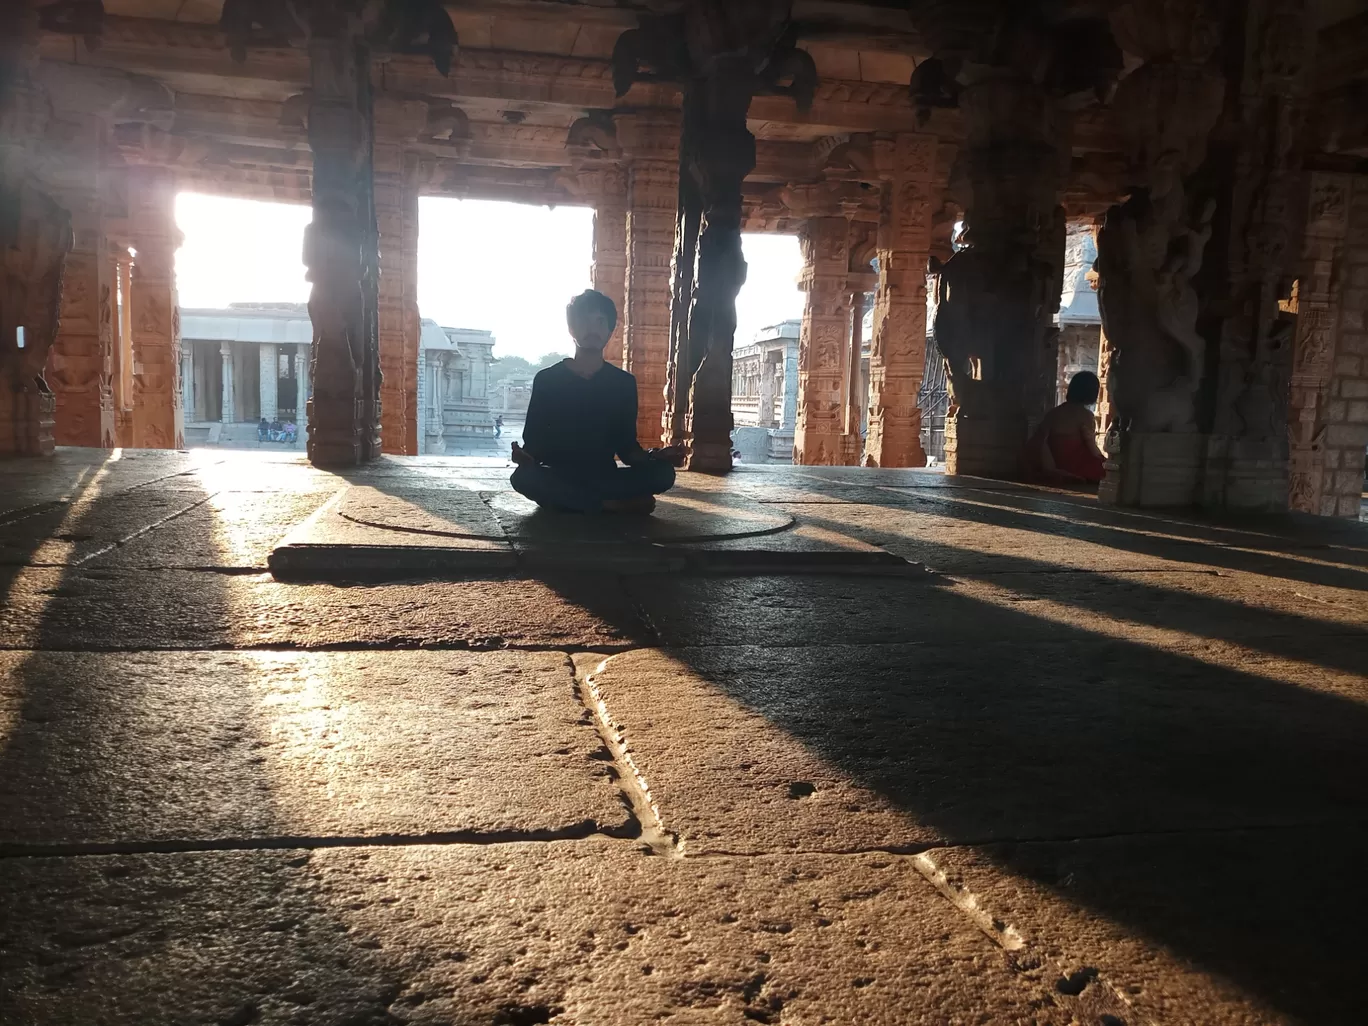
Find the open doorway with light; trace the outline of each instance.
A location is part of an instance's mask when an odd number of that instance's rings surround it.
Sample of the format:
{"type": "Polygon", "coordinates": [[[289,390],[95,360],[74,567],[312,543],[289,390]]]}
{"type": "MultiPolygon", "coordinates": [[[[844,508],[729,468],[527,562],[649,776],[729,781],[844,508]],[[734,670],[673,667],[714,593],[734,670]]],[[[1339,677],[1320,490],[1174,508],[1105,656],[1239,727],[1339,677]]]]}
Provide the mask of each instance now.
{"type": "Polygon", "coordinates": [[[513,202],[425,197],[419,201],[418,301],[421,324],[418,382],[419,453],[506,457],[508,445],[519,439],[535,372],[570,355],[573,350],[564,319],[568,299],[590,286],[594,214],[592,208],[572,206],[547,207],[513,202]]]}
{"type": "Polygon", "coordinates": [[[182,387],[186,445],[238,448],[304,449],[306,405],[309,393],[308,366],[312,329],[307,309],[309,288],[302,259],[304,230],[313,217],[309,206],[183,192],[177,196],[175,213],[184,240],[176,258],[182,350],[182,387]]]}

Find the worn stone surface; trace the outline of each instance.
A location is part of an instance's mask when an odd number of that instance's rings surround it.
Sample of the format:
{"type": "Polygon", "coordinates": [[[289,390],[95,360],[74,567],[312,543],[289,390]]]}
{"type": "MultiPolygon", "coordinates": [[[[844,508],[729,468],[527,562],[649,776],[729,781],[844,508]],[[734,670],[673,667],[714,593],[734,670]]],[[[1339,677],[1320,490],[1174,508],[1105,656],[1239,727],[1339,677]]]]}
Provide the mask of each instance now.
{"type": "Polygon", "coordinates": [[[632,652],[612,657],[594,677],[594,686],[655,802],[666,830],[678,835],[686,851],[850,850],[859,848],[1281,825],[1289,828],[1357,816],[1363,809],[1359,780],[1368,768],[1361,740],[1368,727],[1368,678],[1341,674],[1337,688],[1324,687],[1318,664],[1265,661],[1260,676],[1175,650],[1097,639],[1061,624],[1024,649],[1020,641],[994,642],[989,628],[977,644],[848,646],[836,642],[795,648],[727,646],[632,652]]]}
{"type": "Polygon", "coordinates": [[[0,768],[0,847],[101,843],[134,846],[153,841],[437,834],[566,834],[627,829],[632,816],[620,799],[602,744],[578,698],[567,660],[554,653],[444,652],[121,654],[0,652],[0,720],[8,724],[0,768]]]}
{"type": "Polygon", "coordinates": [[[626,842],[576,844],[199,854],[17,862],[0,896],[6,957],[0,972],[0,1008],[19,1020],[149,1023],[600,1023],[905,1022],[1069,1023],[1046,979],[1007,967],[999,950],[932,890],[907,860],[890,857],[685,860],[642,857],[626,842]]]}
{"type": "Polygon", "coordinates": [[[1363,1021],[1358,940],[1368,903],[1360,880],[1368,839],[1361,823],[1333,828],[1247,830],[1180,836],[1133,836],[1041,844],[1019,844],[935,850],[928,857],[991,914],[1023,928],[1031,950],[1064,966],[1098,970],[1098,981],[1119,989],[1137,1012],[1133,1021],[1262,1024],[1351,1024],[1363,1021]]]}
{"type": "Polygon", "coordinates": [[[656,510],[651,517],[595,517],[551,515],[539,510],[535,504],[514,492],[504,491],[491,496],[491,504],[509,536],[527,545],[616,543],[625,540],[662,544],[764,536],[784,531],[794,523],[794,518],[782,510],[729,494],[708,491],[695,486],[700,474],[680,475],[681,481],[674,489],[658,498],[656,510]]]}
{"type": "Polygon", "coordinates": [[[26,569],[0,568],[0,586],[7,590],[0,612],[0,647],[126,649],[381,646],[501,647],[505,646],[617,647],[649,637],[631,601],[612,578],[400,583],[372,586],[280,583],[265,574],[232,575],[213,572],[26,569]]]}
{"type": "Polygon", "coordinates": [[[501,460],[386,459],[340,478],[283,458],[199,453],[105,458],[63,449],[46,474],[29,463],[0,465],[0,545],[0,661],[8,672],[0,708],[0,1021],[151,1023],[928,1022],[1293,1024],[1359,1021],[1355,925],[1362,919],[1368,676],[1368,542],[1361,527],[1292,518],[1228,521],[1107,511],[1081,495],[909,471],[746,467],[727,478],[685,477],[678,494],[702,508],[796,519],[779,533],[698,541],[586,543],[585,529],[511,541],[517,567],[471,580],[289,585],[260,571],[267,549],[344,488],[416,511],[515,527],[501,460]],[[663,574],[611,562],[617,549],[656,552],[663,574]],[[580,560],[572,568],[531,558],[533,550],[580,560]]]}

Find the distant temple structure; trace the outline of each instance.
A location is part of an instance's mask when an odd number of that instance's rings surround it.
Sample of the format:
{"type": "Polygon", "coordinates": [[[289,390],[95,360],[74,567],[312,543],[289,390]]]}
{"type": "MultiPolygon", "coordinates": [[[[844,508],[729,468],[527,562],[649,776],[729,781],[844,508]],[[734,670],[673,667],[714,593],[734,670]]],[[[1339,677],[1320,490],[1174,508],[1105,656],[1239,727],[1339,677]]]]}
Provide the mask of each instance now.
{"type": "Polygon", "coordinates": [[[760,330],[750,344],[739,346],[733,352],[732,391],[733,445],[745,463],[792,463],[797,408],[800,320],[787,320],[760,330]]]}
{"type": "MultiPolygon", "coordinates": [[[[182,308],[180,312],[182,393],[185,411],[185,443],[189,445],[246,443],[256,441],[259,420],[303,423],[305,406],[310,396],[309,355],[313,329],[305,303],[235,303],[220,309],[182,308]]],[[[417,399],[421,432],[419,452],[443,453],[449,445],[464,447],[493,438],[493,420],[488,393],[494,336],[488,331],[442,327],[430,319],[421,320],[417,399]]],[[[303,445],[302,429],[296,446],[303,445]]]]}
{"type": "Polygon", "coordinates": [[[489,372],[495,340],[491,332],[439,326],[435,321],[424,319],[421,325],[418,365],[418,422],[421,426],[419,452],[437,454],[446,452],[449,445],[468,447],[473,443],[493,443],[494,423],[489,393],[489,372]]]}

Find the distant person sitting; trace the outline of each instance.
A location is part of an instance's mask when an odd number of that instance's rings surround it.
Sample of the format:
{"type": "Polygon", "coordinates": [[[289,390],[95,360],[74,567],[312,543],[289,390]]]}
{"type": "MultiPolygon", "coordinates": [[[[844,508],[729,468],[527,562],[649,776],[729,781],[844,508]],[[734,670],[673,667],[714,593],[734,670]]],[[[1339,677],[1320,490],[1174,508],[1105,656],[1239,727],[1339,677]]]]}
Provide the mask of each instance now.
{"type": "Polygon", "coordinates": [[[269,426],[266,419],[262,417],[259,422],[257,430],[257,437],[259,442],[263,442],[269,440],[269,426]]]}
{"type": "Polygon", "coordinates": [[[1086,370],[1074,375],[1068,385],[1065,401],[1047,414],[1028,443],[1025,462],[1032,475],[1054,483],[1098,484],[1104,476],[1104,456],[1096,444],[1096,423],[1090,407],[1097,402],[1100,392],[1100,382],[1096,375],[1086,370]]]}
{"type": "Polygon", "coordinates": [[[575,297],[567,307],[567,322],[575,347],[575,355],[536,374],[523,430],[523,445],[512,444],[512,459],[517,465],[510,480],[515,490],[545,508],[590,513],[604,511],[650,513],[655,507],[655,496],[669,490],[685,455],[682,446],[645,450],[636,438],[637,390],[634,376],[605,362],[601,353],[616,325],[617,312],[612,300],[601,293],[589,290],[575,297]],[[627,466],[617,467],[615,456],[627,466]]]}

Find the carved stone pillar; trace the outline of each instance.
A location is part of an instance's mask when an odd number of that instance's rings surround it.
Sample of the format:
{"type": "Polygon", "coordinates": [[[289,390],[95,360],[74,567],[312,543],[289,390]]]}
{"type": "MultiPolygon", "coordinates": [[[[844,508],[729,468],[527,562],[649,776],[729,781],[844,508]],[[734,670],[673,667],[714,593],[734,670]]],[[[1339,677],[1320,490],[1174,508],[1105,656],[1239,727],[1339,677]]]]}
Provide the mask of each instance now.
{"type": "Polygon", "coordinates": [[[1362,503],[1365,447],[1368,439],[1368,289],[1344,285],[1368,279],[1368,176],[1317,172],[1311,176],[1305,234],[1297,293],[1293,301],[1296,317],[1289,416],[1291,508],[1309,513],[1358,519],[1362,503]]]}
{"type": "Polygon", "coordinates": [[[626,365],[624,341],[626,282],[628,260],[627,245],[627,175],[618,167],[605,167],[580,172],[578,177],[583,194],[593,203],[594,209],[591,279],[592,287],[607,296],[613,301],[618,313],[617,325],[604,350],[604,359],[618,368],[626,365]]]}
{"type": "Polygon", "coordinates": [[[758,393],[757,426],[764,428],[775,428],[774,408],[776,395],[776,365],[762,353],[760,359],[760,371],[758,381],[758,393]]]}
{"type": "Polygon", "coordinates": [[[174,259],[182,238],[174,220],[175,175],[162,168],[140,167],[129,170],[128,226],[134,249],[128,298],[132,336],[133,422],[132,445],[139,448],[184,448],[184,426],[181,387],[181,339],[174,259]]]}
{"type": "Polygon", "coordinates": [[[1098,236],[1099,303],[1110,352],[1108,390],[1119,434],[1098,496],[1105,503],[1163,506],[1197,504],[1250,509],[1284,509],[1287,501],[1287,384],[1291,369],[1292,316],[1278,308],[1288,289],[1290,242],[1299,229],[1301,94],[1310,41],[1306,5],[1296,0],[1259,0],[1222,21],[1202,0],[1163,4],[1129,4],[1112,13],[1113,30],[1124,49],[1147,62],[1119,84],[1112,107],[1126,150],[1129,178],[1139,187],[1128,201],[1109,210],[1098,236]],[[1224,82],[1209,60],[1219,44],[1233,78],[1224,82]],[[1233,130],[1208,139],[1218,118],[1233,130]]]}
{"type": "MultiPolygon", "coordinates": [[[[114,321],[115,335],[111,375],[113,415],[112,435],[108,446],[132,447],[133,442],[133,403],[134,391],[131,305],[132,261],[126,241],[122,240],[111,247],[118,300],[114,321]]],[[[126,187],[122,192],[126,197],[126,187]]]]}
{"type": "Polygon", "coordinates": [[[849,270],[849,225],[844,217],[820,217],[807,220],[800,237],[805,262],[798,286],[806,295],[799,346],[798,369],[798,401],[793,463],[808,465],[841,465],[843,461],[841,440],[845,399],[842,388],[849,319],[847,275],[849,270]]]}
{"type": "Polygon", "coordinates": [[[731,405],[732,354],[736,325],[736,299],[747,275],[741,246],[742,182],[756,164],[756,147],[745,117],[757,84],[753,70],[744,56],[718,55],[709,74],[686,85],[680,171],[688,178],[687,200],[679,230],[688,231],[694,207],[697,211],[698,233],[688,321],[678,338],[677,371],[693,366],[686,427],[689,470],[719,473],[732,470],[731,435],[733,424],[731,405]]]}
{"type": "Polygon", "coordinates": [[[378,368],[375,271],[378,263],[371,163],[371,124],[370,57],[355,28],[340,15],[325,19],[316,14],[309,46],[311,81],[308,133],[313,156],[313,220],[306,232],[304,256],[312,289],[308,306],[313,328],[312,378],[313,392],[308,411],[308,455],[317,466],[352,466],[376,455],[379,372],[378,368]]]}
{"type": "Polygon", "coordinates": [[[181,368],[183,415],[184,422],[188,423],[197,420],[196,389],[194,379],[194,347],[183,344],[181,356],[181,368]]]}
{"type": "Polygon", "coordinates": [[[258,348],[259,381],[258,385],[259,405],[258,416],[265,419],[269,422],[277,419],[279,406],[278,401],[279,378],[277,348],[275,344],[260,344],[258,348]]]}
{"type": "Polygon", "coordinates": [[[418,453],[417,390],[417,363],[421,328],[417,300],[418,200],[419,163],[417,155],[405,151],[405,143],[416,138],[424,125],[427,109],[423,102],[386,100],[375,103],[374,199],[379,251],[378,314],[378,342],[381,379],[382,436],[384,452],[412,455],[418,453]]]}
{"type": "Polygon", "coordinates": [[[225,342],[220,344],[221,368],[221,400],[220,421],[224,424],[236,423],[236,377],[234,367],[232,344],[225,342]]]}
{"type": "Polygon", "coordinates": [[[1110,392],[1110,367],[1112,359],[1112,348],[1104,328],[1099,333],[1098,371],[1099,385],[1099,397],[1094,409],[1096,428],[1096,442],[1101,451],[1106,452],[1107,438],[1115,419],[1115,411],[1110,392]]]}
{"type": "MultiPolygon", "coordinates": [[[[946,464],[948,472],[1001,477],[1015,477],[1028,431],[1053,404],[1057,334],[1052,320],[1058,309],[1062,284],[1066,227],[1061,201],[1068,156],[1058,104],[1044,87],[1002,68],[965,87],[960,98],[967,134],[961,154],[967,247],[954,254],[941,272],[935,332],[949,369],[952,403],[946,422],[946,464]]],[[[908,267],[909,290],[915,289],[915,271],[908,267]]]]}
{"type": "Polygon", "coordinates": [[[622,315],[625,368],[636,377],[638,388],[638,437],[646,447],[659,444],[663,431],[664,393],[670,343],[670,268],[674,246],[675,216],[678,194],[679,119],[673,112],[650,112],[617,118],[617,136],[627,159],[626,255],[625,294],[622,315]]]}
{"type": "Polygon", "coordinates": [[[307,428],[308,404],[311,393],[310,384],[310,361],[311,345],[299,345],[296,352],[295,370],[296,374],[296,400],[295,410],[296,424],[302,434],[307,428]]]}
{"type": "Polygon", "coordinates": [[[1303,140],[1314,39],[1314,22],[1306,0],[1255,0],[1241,8],[1235,33],[1224,41],[1238,71],[1227,92],[1226,121],[1239,127],[1213,149],[1221,190],[1213,223],[1211,273],[1228,314],[1219,321],[1215,402],[1200,497],[1202,505],[1231,509],[1284,510],[1288,501],[1288,395],[1292,369],[1294,318],[1279,306],[1287,298],[1300,253],[1295,244],[1304,216],[1303,140]]]}
{"type": "Polygon", "coordinates": [[[73,245],[64,265],[59,329],[48,358],[46,378],[55,395],[55,442],[61,445],[100,446],[104,443],[106,422],[112,422],[113,411],[110,384],[113,339],[114,267],[105,233],[105,204],[101,186],[101,173],[107,134],[102,120],[94,115],[68,114],[61,125],[65,145],[53,148],[46,176],[60,200],[72,213],[73,245]]]}
{"type": "Polygon", "coordinates": [[[58,329],[63,261],[72,241],[69,214],[37,186],[31,167],[33,151],[46,125],[50,105],[32,76],[37,62],[38,14],[29,3],[0,4],[0,210],[6,211],[0,225],[0,455],[46,455],[52,453],[55,401],[42,372],[58,329]]]}
{"type": "Polygon", "coordinates": [[[853,271],[847,284],[852,288],[848,297],[849,321],[843,379],[844,407],[842,414],[842,462],[847,465],[859,466],[863,456],[864,440],[862,429],[867,406],[867,393],[863,369],[863,320],[865,308],[866,285],[873,283],[861,280],[853,271]]]}
{"type": "Polygon", "coordinates": [[[869,415],[864,464],[879,467],[923,467],[927,461],[920,442],[921,420],[917,400],[926,362],[926,271],[932,243],[933,217],[938,204],[935,192],[937,139],[931,135],[901,134],[889,143],[876,146],[876,161],[889,164],[879,231],[879,274],[869,366],[869,415]]]}

